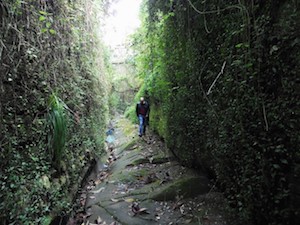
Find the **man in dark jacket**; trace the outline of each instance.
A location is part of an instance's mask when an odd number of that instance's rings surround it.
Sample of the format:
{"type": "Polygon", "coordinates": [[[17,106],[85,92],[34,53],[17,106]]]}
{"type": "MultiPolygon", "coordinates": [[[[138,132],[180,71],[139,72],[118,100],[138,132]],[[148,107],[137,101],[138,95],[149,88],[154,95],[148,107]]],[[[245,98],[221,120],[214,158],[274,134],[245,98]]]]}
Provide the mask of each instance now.
{"type": "Polygon", "coordinates": [[[146,126],[149,120],[149,115],[150,109],[149,105],[144,99],[144,97],[142,97],[141,96],[140,101],[136,106],[136,114],[139,120],[139,136],[145,135],[146,130],[146,126]]]}

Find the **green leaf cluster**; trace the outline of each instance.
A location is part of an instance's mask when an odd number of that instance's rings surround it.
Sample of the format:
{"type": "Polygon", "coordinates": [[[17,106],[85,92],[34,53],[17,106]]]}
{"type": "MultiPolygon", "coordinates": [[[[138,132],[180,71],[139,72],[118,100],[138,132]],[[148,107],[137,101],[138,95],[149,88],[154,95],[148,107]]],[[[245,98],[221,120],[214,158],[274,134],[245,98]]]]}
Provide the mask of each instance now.
{"type": "Polygon", "coordinates": [[[53,93],[50,97],[49,104],[48,121],[50,128],[51,134],[50,132],[48,137],[51,144],[50,149],[52,150],[54,167],[59,171],[61,170],[61,162],[63,158],[64,154],[64,150],[66,141],[67,131],[67,124],[65,112],[63,104],[65,104],[54,94],[53,93]]]}
{"type": "Polygon", "coordinates": [[[102,10],[102,1],[90,0],[66,1],[33,1],[5,0],[0,2],[0,144],[0,224],[41,224],[49,221],[49,217],[66,214],[72,209],[72,199],[91,160],[95,157],[99,157],[104,151],[104,132],[106,128],[108,113],[108,86],[106,57],[99,30],[101,21],[97,20],[99,14],[102,10]],[[82,5],[93,5],[93,9],[82,9],[82,5]]]}
{"type": "Polygon", "coordinates": [[[299,152],[299,88],[299,26],[300,17],[299,6],[292,1],[202,1],[198,0],[176,1],[145,1],[143,26],[138,33],[135,41],[137,53],[136,61],[138,72],[144,79],[143,94],[149,98],[152,108],[150,117],[151,125],[165,140],[169,148],[184,165],[193,166],[208,173],[216,181],[226,197],[230,207],[241,221],[241,224],[295,224],[299,217],[299,152]]]}

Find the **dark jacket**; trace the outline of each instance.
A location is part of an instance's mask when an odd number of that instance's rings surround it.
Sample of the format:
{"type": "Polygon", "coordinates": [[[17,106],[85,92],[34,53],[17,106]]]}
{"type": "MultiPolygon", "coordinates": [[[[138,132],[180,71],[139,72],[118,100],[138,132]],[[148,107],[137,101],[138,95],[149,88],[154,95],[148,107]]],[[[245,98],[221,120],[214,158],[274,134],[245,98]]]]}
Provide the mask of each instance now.
{"type": "Polygon", "coordinates": [[[144,104],[139,103],[141,102],[137,103],[136,108],[136,114],[137,116],[142,115],[146,117],[148,117],[149,116],[150,108],[149,104],[145,101],[144,104]]]}

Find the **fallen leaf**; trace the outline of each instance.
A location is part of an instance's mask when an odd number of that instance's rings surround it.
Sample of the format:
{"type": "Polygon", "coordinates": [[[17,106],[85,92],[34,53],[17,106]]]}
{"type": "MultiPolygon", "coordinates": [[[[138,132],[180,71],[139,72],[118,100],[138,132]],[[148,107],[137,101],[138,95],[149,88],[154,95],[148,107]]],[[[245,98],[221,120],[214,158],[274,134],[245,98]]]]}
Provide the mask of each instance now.
{"type": "Polygon", "coordinates": [[[95,185],[97,185],[101,183],[102,181],[98,179],[98,180],[95,181],[95,185]]]}
{"type": "Polygon", "coordinates": [[[154,157],[150,157],[149,160],[150,163],[152,163],[154,159],[154,157]]]}
{"type": "Polygon", "coordinates": [[[111,201],[114,202],[119,202],[121,200],[112,198],[111,201]]]}
{"type": "Polygon", "coordinates": [[[134,145],[133,147],[129,148],[129,150],[133,150],[139,147],[137,146],[139,145],[134,145]]]}
{"type": "Polygon", "coordinates": [[[142,214],[149,214],[149,212],[147,212],[147,208],[141,208],[139,207],[139,203],[135,202],[133,202],[131,206],[131,211],[135,214],[133,215],[142,214]]]}
{"type": "Polygon", "coordinates": [[[113,180],[112,181],[108,181],[108,183],[113,184],[117,181],[113,180]]]}
{"type": "Polygon", "coordinates": [[[149,214],[149,212],[147,212],[147,208],[140,208],[138,211],[138,213],[144,213],[149,214]]]}
{"type": "Polygon", "coordinates": [[[87,192],[88,191],[92,190],[94,187],[94,185],[89,185],[91,186],[87,186],[86,190],[87,188],[87,192]]]}
{"type": "Polygon", "coordinates": [[[187,219],[187,221],[186,219],[184,223],[186,224],[190,224],[192,221],[192,219],[187,219]]]}
{"type": "Polygon", "coordinates": [[[183,216],[186,212],[185,211],[185,205],[181,205],[179,209],[180,209],[180,212],[183,216]]]}
{"type": "Polygon", "coordinates": [[[102,223],[103,221],[99,215],[96,221],[98,224],[102,223]]]}
{"type": "Polygon", "coordinates": [[[133,198],[130,198],[123,200],[128,203],[131,203],[135,201],[133,198]]]}
{"type": "Polygon", "coordinates": [[[102,187],[98,190],[94,191],[90,191],[90,193],[96,194],[102,192],[105,188],[106,187],[102,187]]]}
{"type": "Polygon", "coordinates": [[[90,199],[95,199],[95,196],[89,196],[90,199]]]}

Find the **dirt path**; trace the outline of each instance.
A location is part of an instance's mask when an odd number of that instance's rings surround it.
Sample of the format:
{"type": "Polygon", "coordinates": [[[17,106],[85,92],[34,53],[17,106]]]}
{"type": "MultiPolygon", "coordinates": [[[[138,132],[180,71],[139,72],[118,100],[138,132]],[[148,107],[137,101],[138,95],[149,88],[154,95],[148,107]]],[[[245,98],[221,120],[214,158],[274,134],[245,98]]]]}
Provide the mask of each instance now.
{"type": "Polygon", "coordinates": [[[223,202],[221,195],[213,191],[208,180],[204,175],[187,168],[180,166],[168,152],[164,145],[156,136],[149,134],[141,139],[137,135],[137,127],[133,125],[123,118],[118,118],[114,123],[114,130],[108,137],[109,145],[108,152],[108,156],[101,161],[106,163],[99,163],[94,174],[90,176],[90,180],[84,188],[78,201],[79,208],[73,218],[69,221],[68,225],[77,224],[82,224],[86,225],[101,224],[143,225],[154,224],[210,224],[223,225],[227,224],[222,214],[223,202]]]}

